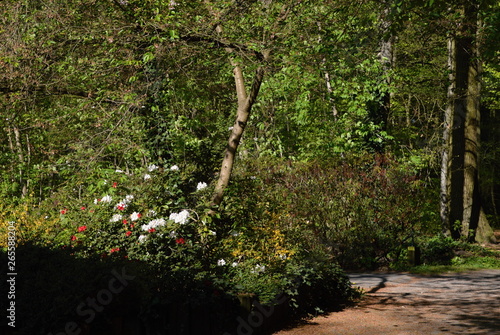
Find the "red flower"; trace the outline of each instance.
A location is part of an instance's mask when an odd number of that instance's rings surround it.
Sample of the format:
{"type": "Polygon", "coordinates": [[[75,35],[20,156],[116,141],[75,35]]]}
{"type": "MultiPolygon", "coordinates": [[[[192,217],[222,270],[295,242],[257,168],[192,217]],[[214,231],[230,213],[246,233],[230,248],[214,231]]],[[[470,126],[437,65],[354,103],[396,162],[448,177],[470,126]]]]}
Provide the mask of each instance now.
{"type": "Polygon", "coordinates": [[[112,186],[114,188],[118,187],[117,186],[117,182],[114,182],[112,186]]]}
{"type": "Polygon", "coordinates": [[[121,222],[123,222],[123,224],[127,224],[129,222],[125,219],[121,222]]]}
{"type": "Polygon", "coordinates": [[[79,209],[84,210],[87,208],[83,206],[79,209]]]}
{"type": "Polygon", "coordinates": [[[148,230],[151,234],[152,233],[156,231],[156,229],[152,228],[148,230]]]}
{"type": "Polygon", "coordinates": [[[71,241],[73,241],[77,240],[77,237],[74,235],[71,236],[71,241]]]}
{"type": "Polygon", "coordinates": [[[110,251],[110,253],[112,253],[120,251],[120,248],[112,248],[110,251]]]}
{"type": "Polygon", "coordinates": [[[61,211],[60,209],[60,214],[64,214],[63,215],[67,213],[67,209],[62,209],[61,211]]]}
{"type": "Polygon", "coordinates": [[[122,210],[122,212],[125,208],[126,207],[125,204],[120,203],[120,204],[117,205],[117,209],[120,210],[122,210]]]}
{"type": "Polygon", "coordinates": [[[185,244],[185,239],[183,238],[178,238],[177,240],[176,238],[176,243],[179,244],[185,244]]]}
{"type": "Polygon", "coordinates": [[[78,232],[82,232],[86,230],[87,228],[85,225],[83,226],[78,227],[78,232]]]}
{"type": "Polygon", "coordinates": [[[133,233],[131,231],[127,231],[126,234],[126,236],[129,236],[133,233]]]}

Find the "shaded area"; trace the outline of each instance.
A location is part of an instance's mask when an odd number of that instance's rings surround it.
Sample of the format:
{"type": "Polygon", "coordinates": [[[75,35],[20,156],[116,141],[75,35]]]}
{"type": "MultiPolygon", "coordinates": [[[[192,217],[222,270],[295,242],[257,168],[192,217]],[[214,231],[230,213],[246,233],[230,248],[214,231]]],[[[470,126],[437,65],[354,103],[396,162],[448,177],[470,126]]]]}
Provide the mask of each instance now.
{"type": "MultiPolygon", "coordinates": [[[[5,279],[0,282],[2,319],[7,320],[5,314],[11,300],[15,302],[15,328],[8,327],[6,321],[2,322],[1,334],[23,335],[50,334],[104,334],[108,335],[149,334],[218,334],[227,329],[235,329],[238,315],[243,312],[237,299],[217,290],[211,283],[181,270],[169,273],[163,269],[153,268],[142,262],[129,261],[122,257],[92,257],[83,259],[74,257],[71,250],[43,248],[35,245],[23,245],[16,249],[16,275],[12,276],[15,288],[11,290],[10,284],[5,279]],[[15,292],[15,299],[7,299],[7,295],[9,291],[15,292]]],[[[6,254],[2,252],[0,271],[4,274],[8,274],[6,254]]]]}
{"type": "MultiPolygon", "coordinates": [[[[164,334],[187,335],[225,335],[248,334],[260,335],[269,334],[301,316],[313,306],[330,307],[329,311],[338,309],[346,298],[339,294],[351,287],[345,274],[338,268],[333,272],[327,272],[334,283],[327,284],[319,277],[306,282],[297,278],[295,300],[303,309],[290,308],[291,297],[286,294],[279,295],[272,304],[262,305],[254,294],[237,294],[216,284],[216,278],[201,270],[197,272],[188,266],[184,268],[129,260],[126,255],[115,253],[84,258],[74,256],[75,248],[48,248],[26,243],[16,249],[15,275],[12,275],[12,285],[5,279],[0,284],[0,308],[3,312],[3,321],[11,313],[8,309],[11,301],[15,303],[15,310],[11,312],[15,317],[15,328],[9,327],[6,320],[0,326],[0,333],[8,335],[56,335],[69,334],[92,335],[151,335],[164,334]],[[6,299],[10,290],[16,297],[6,299]]],[[[9,274],[7,253],[0,251],[0,272],[9,274]]]]}
{"type": "Polygon", "coordinates": [[[391,310],[403,317],[415,318],[415,322],[435,322],[444,323],[439,330],[459,334],[469,333],[474,334],[500,334],[500,270],[485,270],[475,272],[459,274],[450,274],[435,276],[423,276],[403,274],[354,274],[349,277],[368,292],[367,300],[361,305],[367,312],[374,311],[391,310]]]}

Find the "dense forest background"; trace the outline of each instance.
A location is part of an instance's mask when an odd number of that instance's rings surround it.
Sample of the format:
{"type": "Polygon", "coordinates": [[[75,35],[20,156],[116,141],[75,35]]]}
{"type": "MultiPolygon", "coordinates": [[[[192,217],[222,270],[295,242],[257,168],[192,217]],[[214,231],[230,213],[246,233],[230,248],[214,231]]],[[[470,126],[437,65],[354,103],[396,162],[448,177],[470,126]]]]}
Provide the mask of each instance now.
{"type": "Polygon", "coordinates": [[[425,247],[448,239],[486,242],[492,240],[491,227],[500,228],[500,40],[500,4],[494,0],[360,1],[257,0],[251,1],[84,0],[62,1],[3,0],[0,4],[0,195],[0,215],[4,235],[9,221],[18,224],[18,243],[57,250],[69,248],[75,257],[135,259],[172,274],[169,280],[181,285],[212,275],[222,291],[255,292],[268,299],[279,290],[297,286],[290,274],[301,274],[305,279],[329,261],[348,269],[370,268],[401,263],[409,245],[421,245],[425,262],[425,247]]]}
{"type": "Polygon", "coordinates": [[[461,37],[471,40],[480,66],[481,142],[479,153],[481,202],[492,224],[498,222],[499,190],[497,177],[498,155],[498,4],[493,1],[431,1],[427,2],[395,1],[326,2],[318,4],[313,1],[228,1],[206,2],[132,1],[12,2],[2,3],[2,76],[0,88],[2,107],[2,193],[5,205],[16,204],[30,196],[39,204],[58,192],[80,190],[100,170],[121,168],[128,171],[151,164],[189,166],[195,175],[209,182],[215,181],[238,106],[233,70],[238,69],[249,90],[257,70],[263,71],[243,137],[239,143],[236,168],[243,172],[246,166],[276,158],[290,163],[327,162],[333,167],[356,157],[383,156],[418,177],[429,191],[436,190],[444,148],[443,131],[450,87],[449,41],[461,37]],[[465,13],[475,11],[477,20],[472,22],[465,13]]]}

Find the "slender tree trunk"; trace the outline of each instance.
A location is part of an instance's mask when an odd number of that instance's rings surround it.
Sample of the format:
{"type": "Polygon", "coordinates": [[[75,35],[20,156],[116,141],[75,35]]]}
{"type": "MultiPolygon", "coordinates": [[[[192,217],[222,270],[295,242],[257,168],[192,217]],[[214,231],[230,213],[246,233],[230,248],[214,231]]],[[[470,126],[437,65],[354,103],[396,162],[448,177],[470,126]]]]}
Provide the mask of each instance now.
{"type": "Polygon", "coordinates": [[[18,127],[17,126],[13,126],[14,137],[15,141],[15,146],[17,151],[19,163],[19,181],[20,185],[22,188],[22,194],[21,192],[22,198],[26,196],[28,192],[27,185],[24,179],[23,172],[25,161],[21,140],[21,135],[18,127]]]}
{"type": "MultiPolygon", "coordinates": [[[[325,79],[326,83],[327,90],[329,98],[329,101],[332,107],[332,114],[335,121],[337,121],[338,115],[338,110],[336,109],[336,105],[334,100],[333,97],[333,88],[332,90],[330,75],[328,71],[325,71],[324,74],[325,79]]],[[[323,59],[323,62],[325,62],[325,59],[323,59]]]]}
{"type": "MultiPolygon", "coordinates": [[[[231,59],[231,63],[233,67],[233,72],[238,103],[236,119],[232,128],[227,147],[226,147],[218,180],[212,198],[211,206],[219,206],[223,199],[224,192],[229,183],[237,151],[239,145],[253,106],[257,98],[264,75],[264,68],[262,65],[258,67],[254,76],[251,88],[247,95],[245,85],[243,72],[240,64],[231,59]]],[[[220,13],[214,11],[210,3],[205,2],[213,16],[219,21],[220,17],[220,13]]],[[[218,24],[215,29],[218,34],[222,34],[223,30],[222,25],[218,24]]],[[[267,61],[269,56],[269,50],[262,53],[263,59],[267,61]]],[[[230,54],[235,51],[229,47],[225,50],[230,54]]],[[[212,209],[211,213],[215,213],[212,209]]]]}
{"type": "Polygon", "coordinates": [[[258,95],[264,74],[264,69],[262,66],[258,67],[254,76],[252,85],[248,94],[247,93],[245,88],[243,75],[241,67],[237,64],[232,64],[235,65],[233,70],[238,101],[238,106],[236,119],[229,138],[228,144],[225,151],[219,178],[216,186],[212,200],[212,205],[217,206],[222,202],[224,191],[229,183],[230,178],[237,150],[242,136],[250,115],[252,107],[255,102],[258,95]]]}
{"type": "MultiPolygon", "coordinates": [[[[379,56],[383,71],[384,79],[387,85],[390,85],[390,72],[393,66],[395,60],[394,51],[394,44],[396,37],[391,32],[392,21],[391,17],[392,5],[392,0],[388,0],[384,2],[384,7],[380,16],[380,30],[382,37],[380,44],[380,51],[379,56]]],[[[387,126],[388,118],[390,111],[391,97],[389,92],[380,92],[380,103],[381,103],[379,111],[381,123],[384,130],[386,130],[387,126]]]]}
{"type": "Polygon", "coordinates": [[[449,43],[450,86],[448,92],[449,104],[445,114],[444,131],[443,135],[444,145],[441,175],[441,215],[443,222],[443,230],[450,232],[452,237],[456,239],[462,238],[482,242],[492,239],[492,232],[482,208],[479,187],[478,169],[479,165],[480,129],[479,125],[480,113],[480,81],[481,65],[479,57],[476,35],[477,29],[477,6],[472,2],[467,2],[462,9],[463,20],[449,43]]]}
{"type": "Polygon", "coordinates": [[[449,84],[447,93],[448,101],[444,116],[443,131],[443,149],[441,166],[440,187],[440,213],[442,224],[442,230],[445,235],[450,235],[452,225],[450,221],[451,197],[451,165],[452,139],[451,132],[453,124],[453,120],[455,83],[455,78],[454,71],[455,67],[454,62],[454,53],[455,45],[454,40],[450,38],[448,41],[448,52],[449,84]]]}

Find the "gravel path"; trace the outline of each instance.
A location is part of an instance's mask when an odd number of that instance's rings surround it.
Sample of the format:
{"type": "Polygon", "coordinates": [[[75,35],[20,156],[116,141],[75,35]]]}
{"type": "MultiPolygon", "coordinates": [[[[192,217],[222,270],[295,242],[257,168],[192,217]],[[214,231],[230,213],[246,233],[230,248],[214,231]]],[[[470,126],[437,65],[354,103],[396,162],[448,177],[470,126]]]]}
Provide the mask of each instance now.
{"type": "Polygon", "coordinates": [[[365,298],[356,306],[343,311],[312,319],[300,327],[275,333],[275,335],[403,335],[457,334],[500,335],[500,270],[482,270],[474,272],[433,276],[421,276],[402,273],[376,273],[350,274],[351,281],[368,292],[365,298]]]}

